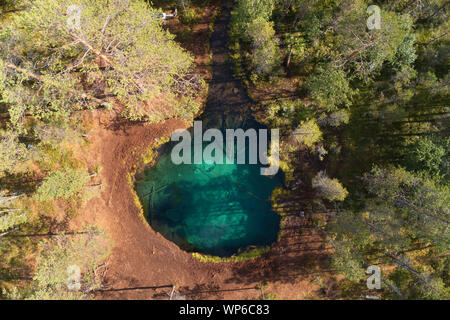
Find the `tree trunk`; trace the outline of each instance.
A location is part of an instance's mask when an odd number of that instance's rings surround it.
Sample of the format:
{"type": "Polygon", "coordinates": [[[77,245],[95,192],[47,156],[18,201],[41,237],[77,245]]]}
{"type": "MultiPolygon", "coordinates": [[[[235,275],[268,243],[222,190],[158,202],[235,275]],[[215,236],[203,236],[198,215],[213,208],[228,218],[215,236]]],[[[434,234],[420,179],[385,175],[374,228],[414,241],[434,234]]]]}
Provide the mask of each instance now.
{"type": "MultiPolygon", "coordinates": [[[[42,77],[30,71],[12,64],[4,62],[4,66],[8,68],[13,69],[22,73],[26,75],[31,78],[43,83],[45,82],[42,77]]],[[[110,104],[106,102],[89,95],[83,92],[80,92],[74,89],[70,88],[69,87],[68,91],[74,94],[81,95],[82,98],[88,99],[100,104],[107,106],[110,104]]],[[[57,89],[58,85],[56,83],[50,82],[51,85],[56,87],[57,89]]]]}
{"type": "Polygon", "coordinates": [[[0,234],[0,237],[2,237],[19,229],[20,228],[16,227],[8,231],[4,232],[0,234]]]}
{"type": "Polygon", "coordinates": [[[3,204],[13,200],[21,197],[25,195],[26,194],[19,194],[21,195],[9,196],[6,197],[0,196],[0,204],[3,204]]]}

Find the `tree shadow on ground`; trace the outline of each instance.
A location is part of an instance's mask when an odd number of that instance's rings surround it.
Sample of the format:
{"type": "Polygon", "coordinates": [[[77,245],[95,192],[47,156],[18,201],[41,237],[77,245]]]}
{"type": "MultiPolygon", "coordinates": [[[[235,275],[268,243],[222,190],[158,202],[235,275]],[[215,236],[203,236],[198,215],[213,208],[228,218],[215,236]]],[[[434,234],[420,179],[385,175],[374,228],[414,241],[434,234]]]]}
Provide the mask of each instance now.
{"type": "Polygon", "coordinates": [[[323,272],[334,272],[329,267],[329,249],[323,237],[323,231],[312,228],[310,219],[298,216],[290,216],[285,218],[285,226],[282,230],[283,236],[276,244],[274,244],[270,251],[260,257],[242,264],[236,264],[232,266],[232,270],[233,276],[226,281],[228,283],[238,283],[247,285],[257,283],[267,283],[272,282],[291,283],[300,276],[309,276],[319,274],[323,272]]]}
{"type": "Polygon", "coordinates": [[[202,299],[223,299],[223,294],[228,292],[247,291],[251,291],[258,290],[258,288],[254,286],[250,286],[245,288],[241,288],[221,289],[218,285],[214,284],[198,284],[191,288],[187,286],[179,288],[179,293],[187,298],[185,299],[195,299],[193,300],[202,299]]]}

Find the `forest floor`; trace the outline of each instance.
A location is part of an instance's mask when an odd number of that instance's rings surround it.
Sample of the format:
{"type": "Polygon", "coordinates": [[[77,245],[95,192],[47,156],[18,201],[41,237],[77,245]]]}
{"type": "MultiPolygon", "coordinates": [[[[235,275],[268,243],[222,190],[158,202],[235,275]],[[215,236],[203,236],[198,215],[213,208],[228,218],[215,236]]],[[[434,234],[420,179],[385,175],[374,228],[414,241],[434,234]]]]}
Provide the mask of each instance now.
{"type": "MultiPolygon", "coordinates": [[[[270,252],[250,261],[223,263],[201,262],[154,231],[143,218],[137,205],[127,177],[148,147],[162,137],[168,137],[175,129],[186,128],[187,124],[180,120],[170,120],[160,124],[133,123],[105,111],[93,111],[90,115],[93,128],[89,136],[89,150],[83,153],[83,157],[90,167],[101,166],[99,177],[102,182],[102,192],[100,197],[92,200],[79,216],[74,220],[71,227],[76,229],[85,224],[95,224],[107,232],[113,243],[112,253],[107,260],[107,270],[104,281],[105,288],[96,294],[98,299],[167,299],[173,285],[177,286],[177,292],[189,299],[261,299],[261,284],[266,298],[287,299],[320,299],[335,298],[337,284],[328,269],[328,255],[323,233],[318,229],[313,227],[310,221],[295,214],[284,219],[282,236],[279,242],[273,245],[270,252]]],[[[211,56],[208,44],[210,36],[210,23],[216,8],[212,6],[204,12],[202,18],[192,31],[191,40],[187,49],[195,55],[199,70],[208,78],[211,56]]],[[[177,28],[175,19],[168,28],[177,28]]]]}

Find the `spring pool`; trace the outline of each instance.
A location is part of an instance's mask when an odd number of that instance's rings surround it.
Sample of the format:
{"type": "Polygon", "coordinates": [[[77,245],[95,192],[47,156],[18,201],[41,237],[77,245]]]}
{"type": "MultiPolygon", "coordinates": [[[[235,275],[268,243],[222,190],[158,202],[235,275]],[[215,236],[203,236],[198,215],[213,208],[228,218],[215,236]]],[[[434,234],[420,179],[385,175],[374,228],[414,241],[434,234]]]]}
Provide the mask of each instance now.
{"type": "Polygon", "coordinates": [[[230,256],[252,247],[266,246],[271,244],[277,240],[280,222],[279,216],[271,210],[271,204],[270,197],[273,190],[281,184],[280,173],[272,177],[262,176],[260,172],[261,164],[215,164],[205,160],[200,164],[187,164],[175,165],[171,160],[171,150],[174,145],[169,145],[154,167],[144,171],[136,184],[136,189],[144,207],[148,221],[154,230],[160,233],[167,239],[175,243],[186,251],[193,251],[223,257],[230,256]]]}

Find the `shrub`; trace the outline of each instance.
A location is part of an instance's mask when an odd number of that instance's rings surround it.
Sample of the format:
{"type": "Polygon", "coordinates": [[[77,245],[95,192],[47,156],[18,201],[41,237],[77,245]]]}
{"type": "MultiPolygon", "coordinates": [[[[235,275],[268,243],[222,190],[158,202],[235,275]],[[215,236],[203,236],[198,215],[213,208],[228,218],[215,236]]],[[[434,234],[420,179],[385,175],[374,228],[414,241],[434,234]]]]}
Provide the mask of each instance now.
{"type": "Polygon", "coordinates": [[[312,148],[315,143],[320,141],[322,137],[322,133],[319,127],[314,119],[305,122],[301,122],[300,126],[294,131],[293,136],[294,139],[297,143],[306,145],[307,147],[312,148]]]}
{"type": "Polygon", "coordinates": [[[35,195],[35,198],[41,201],[52,200],[52,199],[61,198],[69,199],[71,197],[81,191],[89,179],[89,175],[85,169],[66,169],[56,171],[49,175],[38,189],[35,195]]]}
{"type": "Polygon", "coordinates": [[[324,172],[320,172],[312,179],[312,186],[320,191],[322,197],[328,200],[333,201],[343,201],[346,197],[348,195],[348,191],[341,184],[337,179],[332,179],[327,176],[324,172]]]}

